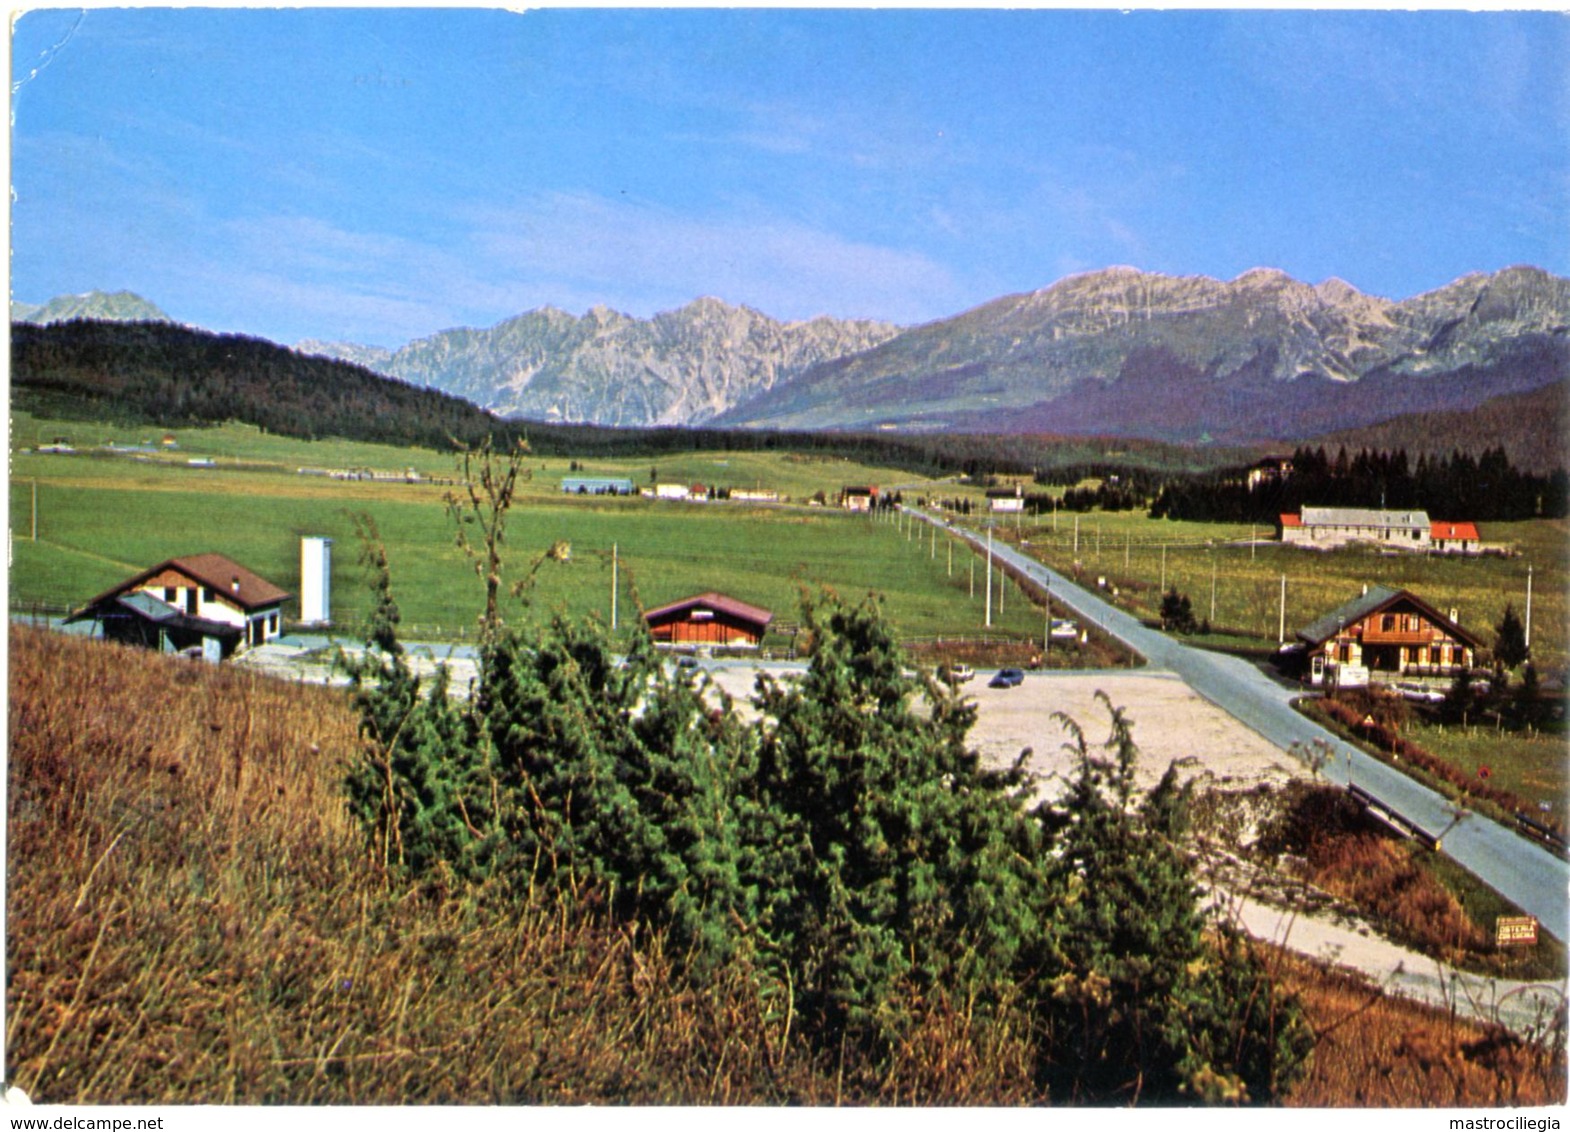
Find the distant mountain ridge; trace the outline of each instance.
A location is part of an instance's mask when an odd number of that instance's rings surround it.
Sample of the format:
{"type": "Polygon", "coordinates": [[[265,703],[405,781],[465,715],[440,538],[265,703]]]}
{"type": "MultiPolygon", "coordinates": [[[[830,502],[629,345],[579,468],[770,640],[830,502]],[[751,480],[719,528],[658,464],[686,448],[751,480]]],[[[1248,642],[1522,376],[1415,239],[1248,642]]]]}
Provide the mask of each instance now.
{"type": "Polygon", "coordinates": [[[130,291],[108,293],[95,290],[84,294],[56,297],[43,304],[31,304],[13,300],[9,308],[12,321],[45,325],[75,319],[90,319],[108,321],[137,321],[172,322],[169,316],[154,304],[130,291]]]}
{"type": "Polygon", "coordinates": [[[893,324],[827,318],[781,323],[745,306],[734,306],[713,298],[701,298],[678,309],[641,320],[598,305],[579,318],[551,306],[528,312],[485,329],[452,329],[411,343],[389,354],[365,347],[307,341],[296,348],[365,365],[388,375],[454,393],[498,414],[537,420],[622,426],[698,425],[795,377],[812,365],[868,349],[896,335],[893,324]]]}
{"type": "Polygon", "coordinates": [[[856,356],[832,360],[720,417],[716,424],[803,428],[905,427],[946,430],[1096,432],[1190,441],[1284,439],[1366,424],[1405,412],[1469,408],[1492,396],[1540,387],[1570,374],[1570,281],[1530,267],[1468,277],[1403,303],[1366,296],[1338,279],[1310,287],[1276,271],[1255,269],[1230,282],[1113,269],[1069,278],[1040,291],[999,299],[952,318],[926,324],[856,356]]]}
{"type": "MultiPolygon", "coordinates": [[[[1069,277],[1039,291],[1002,297],[949,318],[903,329],[888,323],[824,318],[789,323],[708,297],[643,320],[598,306],[579,317],[547,306],[482,329],[450,329],[394,349],[310,340],[295,349],[353,363],[391,377],[457,395],[499,415],[539,421],[631,427],[668,426],[760,427],[787,430],[886,430],[1142,437],[1170,442],[1246,444],[1292,441],[1371,425],[1407,414],[1464,413],[1488,401],[1570,380],[1570,281],[1529,266],[1464,277],[1434,291],[1399,302],[1364,294],[1338,278],[1310,286],[1270,268],[1249,271],[1228,282],[1115,268],[1069,277]]],[[[133,295],[93,295],[24,309],[29,322],[74,317],[163,318],[161,310],[133,295]]]]}

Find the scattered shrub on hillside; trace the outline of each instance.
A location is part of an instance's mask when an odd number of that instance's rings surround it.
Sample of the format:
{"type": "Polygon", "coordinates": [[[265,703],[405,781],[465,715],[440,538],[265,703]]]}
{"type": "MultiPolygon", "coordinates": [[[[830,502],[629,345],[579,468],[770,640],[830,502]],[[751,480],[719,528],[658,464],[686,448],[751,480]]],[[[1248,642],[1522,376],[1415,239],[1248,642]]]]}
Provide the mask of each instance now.
{"type": "Polygon", "coordinates": [[[1038,1007],[1050,1056],[1045,1075],[1054,1096],[1077,1102],[1236,1102],[1277,1097],[1301,1074],[1314,1041],[1295,1001],[1281,996],[1250,944],[1225,926],[1209,929],[1187,859],[1177,845],[1186,827],[1190,787],[1179,787],[1174,765],[1145,800],[1136,805],[1134,794],[1135,747],[1126,717],[1102,697],[1112,715],[1107,757],[1095,756],[1078,726],[1065,718],[1081,765],[1063,805],[1040,813],[1057,835],[1049,888],[1054,911],[1048,936],[1050,993],[1038,1007]]]}

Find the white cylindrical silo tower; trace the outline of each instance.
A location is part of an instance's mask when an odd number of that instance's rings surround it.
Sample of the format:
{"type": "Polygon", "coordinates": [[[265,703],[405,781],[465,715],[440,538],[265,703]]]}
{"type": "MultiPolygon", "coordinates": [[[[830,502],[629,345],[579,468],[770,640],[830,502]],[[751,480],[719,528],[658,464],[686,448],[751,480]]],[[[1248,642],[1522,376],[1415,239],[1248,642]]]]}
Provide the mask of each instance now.
{"type": "Polygon", "coordinates": [[[301,543],[301,621],[307,624],[324,624],[330,622],[330,579],[332,539],[323,537],[303,537],[301,543]]]}

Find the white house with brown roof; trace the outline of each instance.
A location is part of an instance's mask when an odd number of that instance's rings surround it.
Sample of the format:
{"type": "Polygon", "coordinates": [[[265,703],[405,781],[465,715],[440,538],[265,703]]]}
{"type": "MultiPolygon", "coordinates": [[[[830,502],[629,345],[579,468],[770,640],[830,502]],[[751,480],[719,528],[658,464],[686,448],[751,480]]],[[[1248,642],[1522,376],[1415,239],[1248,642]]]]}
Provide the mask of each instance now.
{"type": "Polygon", "coordinates": [[[282,634],[282,603],[292,595],[223,555],[206,553],[165,560],[95,597],[68,621],[93,621],[104,637],[172,652],[200,645],[211,660],[270,640],[282,634]]]}

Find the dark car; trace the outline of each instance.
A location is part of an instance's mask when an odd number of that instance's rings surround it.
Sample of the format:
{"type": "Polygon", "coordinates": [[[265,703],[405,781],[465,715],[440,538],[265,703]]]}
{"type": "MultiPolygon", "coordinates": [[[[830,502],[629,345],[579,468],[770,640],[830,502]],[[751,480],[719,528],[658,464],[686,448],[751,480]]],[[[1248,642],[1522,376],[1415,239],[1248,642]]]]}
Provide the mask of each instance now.
{"type": "Polygon", "coordinates": [[[1024,681],[1024,672],[1018,668],[1004,668],[999,670],[989,683],[989,687],[996,688],[1009,688],[1019,686],[1024,681]]]}

